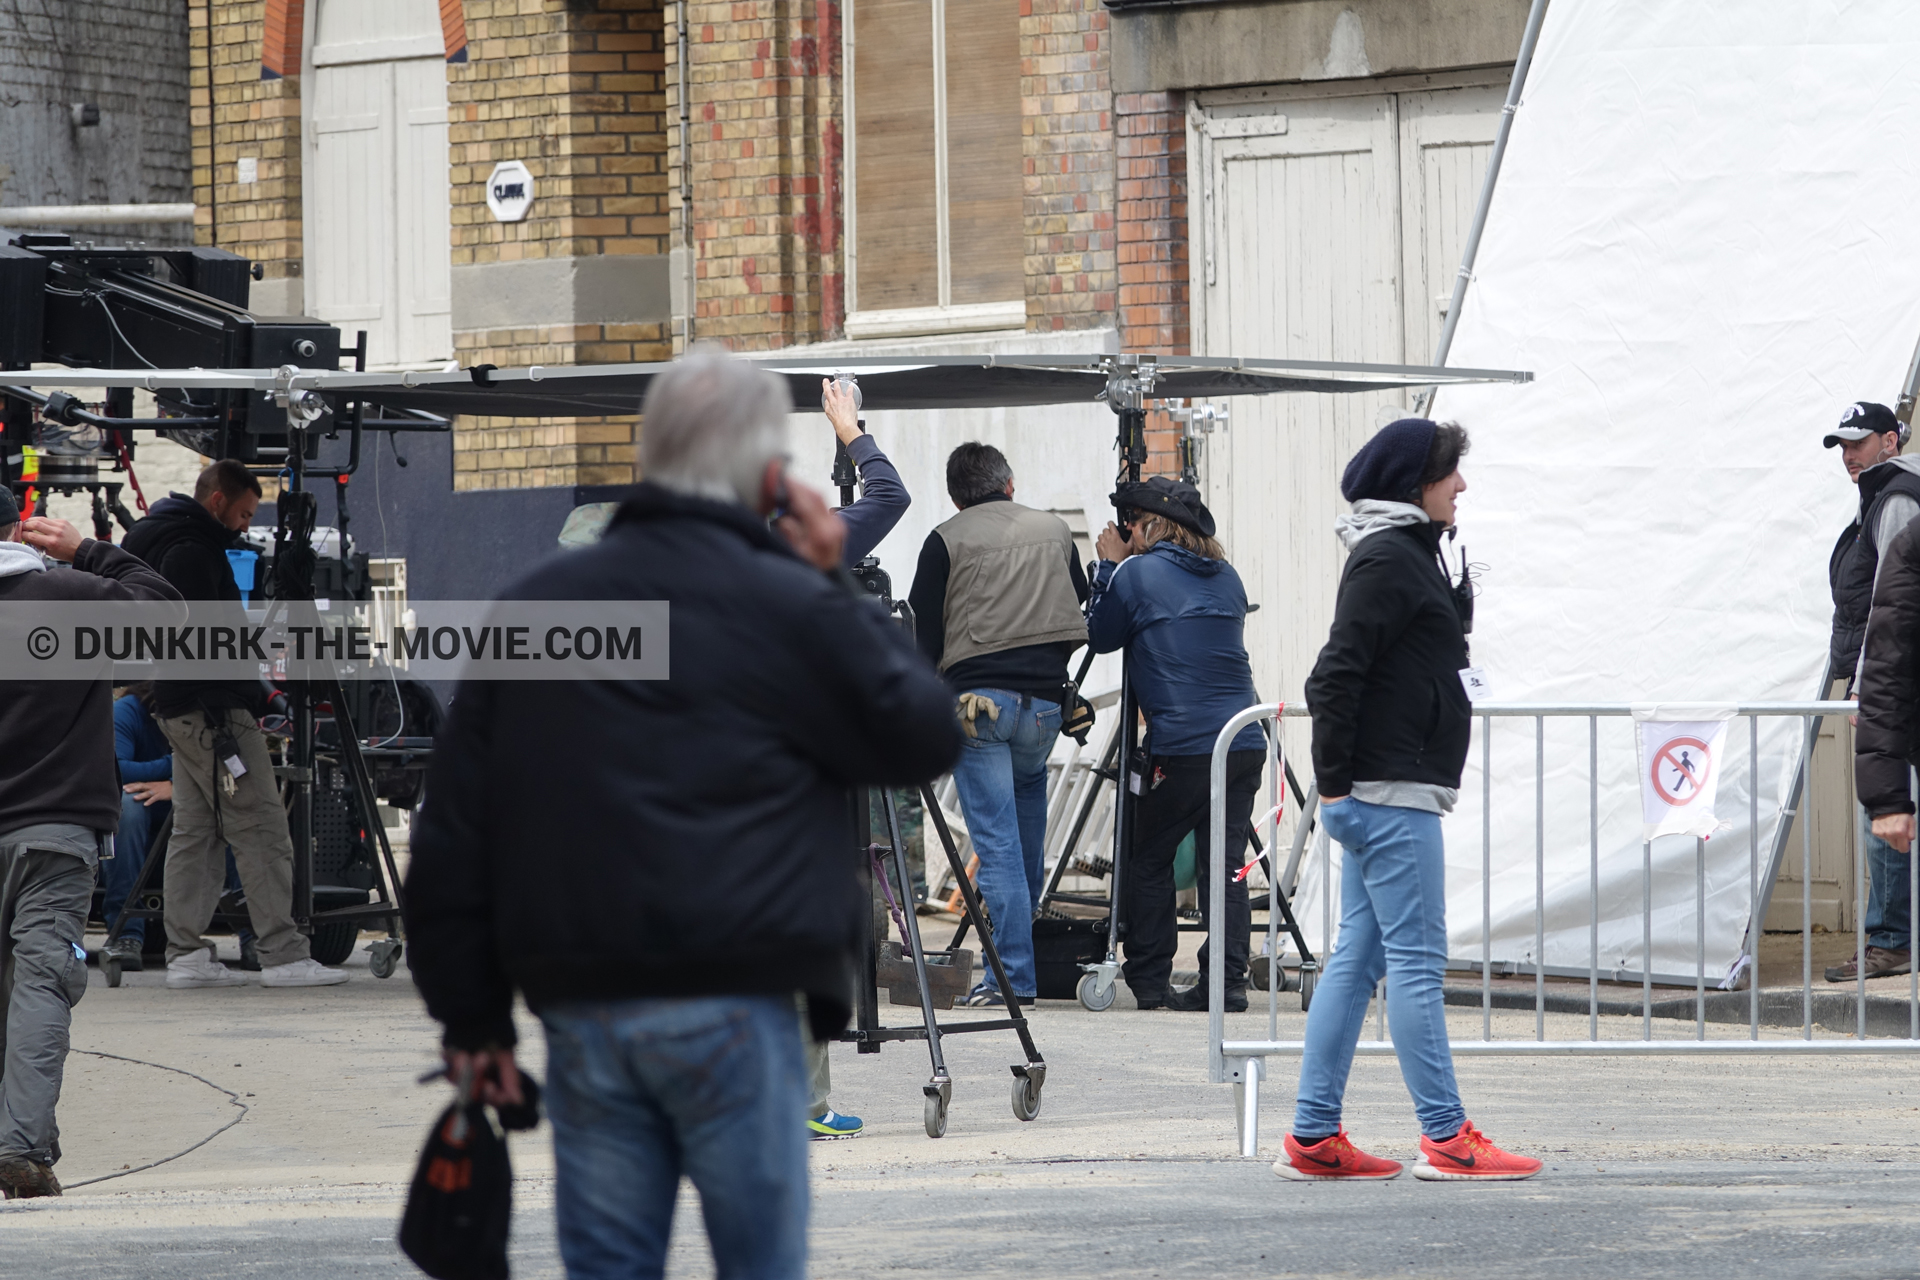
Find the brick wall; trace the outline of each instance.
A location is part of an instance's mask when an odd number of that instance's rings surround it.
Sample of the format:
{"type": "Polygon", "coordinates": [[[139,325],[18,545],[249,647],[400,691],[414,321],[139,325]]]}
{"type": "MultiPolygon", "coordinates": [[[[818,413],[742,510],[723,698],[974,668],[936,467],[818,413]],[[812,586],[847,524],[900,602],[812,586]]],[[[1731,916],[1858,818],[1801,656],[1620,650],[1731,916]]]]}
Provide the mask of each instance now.
{"type": "MultiPolygon", "coordinates": [[[[1116,219],[1118,277],[1117,322],[1122,350],[1172,355],[1190,354],[1185,95],[1176,93],[1118,94],[1113,101],[1118,206],[1116,219]]],[[[1176,425],[1166,414],[1149,415],[1147,473],[1179,474],[1176,425]]]]}
{"type": "MultiPolygon", "coordinates": [[[[63,0],[56,4],[0,4],[0,164],[6,205],[178,202],[191,198],[188,122],[187,17],[176,0],[63,0]],[[102,113],[97,127],[75,127],[69,110],[72,103],[94,103],[102,113]]],[[[183,244],[190,230],[178,224],[87,231],[89,238],[183,244]]]]}
{"type": "Polygon", "coordinates": [[[263,0],[188,0],[193,199],[196,206],[194,243],[222,247],[261,263],[266,280],[282,280],[303,274],[299,76],[262,78],[262,59],[267,10],[263,0]],[[240,183],[237,163],[243,156],[257,160],[257,181],[240,183]]]}
{"type": "Polygon", "coordinates": [[[1108,15],[1100,0],[1022,0],[1021,38],[1025,189],[1027,310],[1028,330],[1045,331],[1105,327],[1113,322],[1117,286],[1113,100],[1109,80],[1108,15]]]}
{"type": "MultiPolygon", "coordinates": [[[[839,0],[684,0],[689,24],[692,222],[697,281],[693,325],[696,339],[720,341],[735,351],[757,351],[838,336],[843,326],[841,34],[839,0]]],[[[670,38],[667,64],[675,182],[679,176],[677,50],[670,38]]],[[[675,236],[683,235],[677,188],[673,211],[675,236]]]]}
{"type": "MultiPolygon", "coordinates": [[[[467,61],[449,65],[453,266],[544,258],[668,253],[663,0],[465,0],[467,61]],[[496,223],[485,206],[485,182],[496,162],[519,159],[534,174],[538,196],[530,217],[519,223],[496,223]]],[[[627,482],[632,479],[637,417],[523,421],[462,418],[455,429],[456,489],[627,482]]],[[[455,353],[461,364],[607,363],[667,359],[672,354],[668,324],[579,324],[455,332],[455,353]]]]}

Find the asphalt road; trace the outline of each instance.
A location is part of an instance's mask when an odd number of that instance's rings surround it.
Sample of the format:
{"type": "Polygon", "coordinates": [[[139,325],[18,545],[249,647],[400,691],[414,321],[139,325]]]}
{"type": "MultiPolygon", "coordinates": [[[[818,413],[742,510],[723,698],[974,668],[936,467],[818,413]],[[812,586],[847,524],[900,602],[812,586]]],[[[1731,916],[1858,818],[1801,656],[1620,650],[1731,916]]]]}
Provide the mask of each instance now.
{"type": "MultiPolygon", "coordinates": [[[[834,1050],[835,1106],[867,1117],[865,1137],[813,1146],[813,1274],[825,1276],[1165,1276],[1782,1277],[1920,1277],[1920,1087],[1905,1059],[1462,1059],[1458,1069],[1471,1116],[1504,1145],[1546,1158],[1548,1171],[1527,1184],[1300,1185],[1274,1178],[1267,1165],[1287,1124],[1291,1063],[1274,1061],[1258,1162],[1237,1159],[1229,1090],[1204,1083],[1204,1017],[1046,1002],[1034,1012],[1035,1035],[1050,1065],[1041,1117],[1023,1125],[1009,1109],[1011,1035],[956,1036],[948,1042],[955,1092],[949,1135],[932,1142],[920,1128],[924,1050],[897,1045],[874,1057],[834,1050]]],[[[418,1275],[392,1243],[418,1140],[445,1097],[444,1085],[416,1083],[435,1041],[408,983],[373,981],[360,962],[349,985],[315,991],[164,991],[154,975],[91,991],[76,1013],[75,1047],[121,1057],[75,1056],[61,1113],[67,1182],[114,1174],[58,1200],[0,1204],[0,1277],[311,1278],[418,1275]],[[245,1117],[189,1154],[134,1172],[200,1142],[239,1113],[245,1117]]],[[[551,1158],[544,1131],[516,1140],[515,1276],[561,1276],[552,1223],[551,1158]]],[[[1414,1118],[1392,1059],[1356,1064],[1346,1120],[1363,1147],[1410,1159],[1414,1118]]],[[[694,1194],[684,1190],[670,1275],[712,1275],[694,1194]]],[[[1495,1014],[1495,1035],[1532,1036],[1532,1013],[1495,1014]]],[[[1265,1017],[1236,1016],[1230,1037],[1264,1035],[1265,1017]]],[[[1584,1032],[1586,1020],[1549,1017],[1548,1036],[1584,1032]]],[[[1456,1036],[1479,1035],[1478,1011],[1456,1011],[1456,1036]]],[[[540,1069],[539,1029],[527,1021],[525,1058],[540,1069]]],[[[1281,1035],[1297,1035],[1298,1012],[1282,1017],[1281,1035]]]]}
{"type": "MultiPolygon", "coordinates": [[[[1610,1170],[1556,1166],[1535,1182],[1500,1186],[1426,1185],[1407,1178],[1371,1186],[1282,1186],[1262,1162],[1151,1159],[1034,1163],[1015,1159],[990,1167],[942,1170],[918,1178],[845,1177],[819,1187],[812,1261],[816,1276],[1098,1276],[1559,1277],[1563,1280],[1704,1276],[1893,1278],[1920,1275],[1913,1207],[1920,1196],[1920,1171],[1903,1163],[1777,1163],[1772,1166],[1645,1162],[1610,1170]]],[[[7,1275],[170,1280],[418,1275],[393,1246],[395,1188],[365,1188],[363,1198],[292,1204],[275,1193],[241,1193],[194,1206],[209,1214],[203,1226],[163,1225],[144,1198],[88,1207],[83,1197],[7,1215],[0,1237],[7,1275]]],[[[546,1187],[524,1185],[514,1227],[513,1268],[516,1277],[561,1277],[546,1187]]],[[[673,1275],[712,1275],[689,1194],[678,1226],[673,1275]]]]}

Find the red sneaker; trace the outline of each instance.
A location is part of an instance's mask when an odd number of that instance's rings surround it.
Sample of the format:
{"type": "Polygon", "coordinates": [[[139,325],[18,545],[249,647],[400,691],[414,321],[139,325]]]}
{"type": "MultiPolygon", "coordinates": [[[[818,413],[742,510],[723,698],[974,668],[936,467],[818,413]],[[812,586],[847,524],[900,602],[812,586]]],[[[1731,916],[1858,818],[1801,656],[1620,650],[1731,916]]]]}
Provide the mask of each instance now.
{"type": "Polygon", "coordinates": [[[1423,1134],[1420,1141],[1422,1158],[1413,1169],[1414,1177],[1424,1180],[1521,1180],[1535,1176],[1543,1166],[1540,1160],[1508,1153],[1499,1148],[1469,1122],[1451,1140],[1437,1143],[1423,1134]]]}
{"type": "Polygon", "coordinates": [[[1402,1170],[1401,1163],[1368,1155],[1354,1147],[1343,1130],[1313,1145],[1302,1145],[1290,1134],[1284,1139],[1284,1157],[1273,1164],[1273,1170],[1279,1177],[1299,1181],[1336,1180],[1386,1180],[1397,1176],[1402,1170]]]}

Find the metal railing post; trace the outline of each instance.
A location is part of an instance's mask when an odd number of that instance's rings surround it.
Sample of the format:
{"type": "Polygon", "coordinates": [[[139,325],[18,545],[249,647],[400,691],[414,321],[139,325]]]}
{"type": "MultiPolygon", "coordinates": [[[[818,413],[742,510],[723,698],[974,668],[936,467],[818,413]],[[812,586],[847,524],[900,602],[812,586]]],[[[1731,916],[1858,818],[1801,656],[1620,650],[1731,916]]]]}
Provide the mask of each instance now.
{"type": "Polygon", "coordinates": [[[1758,1041],[1760,976],[1758,965],[1758,942],[1764,930],[1764,921],[1758,918],[1759,905],[1758,766],[1758,716],[1749,716],[1750,732],[1750,765],[1749,780],[1750,814],[1750,919],[1747,940],[1747,973],[1749,990],[1750,1038],[1758,1041]]]}
{"type": "Polygon", "coordinates": [[[1278,938],[1279,863],[1277,841],[1280,808],[1284,794],[1283,759],[1281,744],[1282,721],[1277,717],[1269,721],[1271,731],[1268,736],[1269,815],[1265,845],[1268,886],[1267,954],[1268,958],[1269,1034],[1273,1039],[1278,1037],[1277,1013],[1281,971],[1278,938]]]}
{"type": "Polygon", "coordinates": [[[1643,954],[1642,958],[1643,982],[1643,1039],[1652,1040],[1651,988],[1652,958],[1652,872],[1651,840],[1643,840],[1643,954]]]}
{"type": "Polygon", "coordinates": [[[1589,1038],[1598,1040],[1599,878],[1598,763],[1598,716],[1589,716],[1590,740],[1590,903],[1589,1038]]]}
{"type": "Polygon", "coordinates": [[[1483,856],[1482,879],[1482,993],[1483,1039],[1491,1039],[1491,827],[1491,716],[1482,716],[1483,773],[1483,856]]]}
{"type": "MultiPolygon", "coordinates": [[[[1811,996],[1811,942],[1812,934],[1811,911],[1812,854],[1810,786],[1803,786],[1796,798],[1797,808],[1794,815],[1800,826],[1802,837],[1802,961],[1803,983],[1803,1039],[1812,1041],[1811,996]]],[[[1810,768],[1816,730],[1810,726],[1804,731],[1805,747],[1801,768],[1801,777],[1810,782],[1810,768]]]]}
{"type": "MultiPolygon", "coordinates": [[[[1245,709],[1232,717],[1216,737],[1210,761],[1207,854],[1209,877],[1207,903],[1208,968],[1204,979],[1208,986],[1209,1079],[1220,1084],[1228,1079],[1225,1057],[1221,1047],[1224,1040],[1225,902],[1226,789],[1227,757],[1234,737],[1248,724],[1277,716],[1280,709],[1277,704],[1263,704],[1245,709]]],[[[1123,775],[1129,763],[1123,761],[1123,775]]]]}
{"type": "Polygon", "coordinates": [[[1544,1041],[1544,875],[1545,865],[1544,810],[1545,771],[1544,760],[1544,715],[1535,716],[1536,734],[1536,901],[1535,906],[1536,1040],[1544,1041]]]}
{"type": "Polygon", "coordinates": [[[1705,858],[1706,840],[1700,837],[1696,842],[1696,931],[1697,935],[1696,998],[1697,1039],[1705,1040],[1705,910],[1706,884],[1705,858]]]}

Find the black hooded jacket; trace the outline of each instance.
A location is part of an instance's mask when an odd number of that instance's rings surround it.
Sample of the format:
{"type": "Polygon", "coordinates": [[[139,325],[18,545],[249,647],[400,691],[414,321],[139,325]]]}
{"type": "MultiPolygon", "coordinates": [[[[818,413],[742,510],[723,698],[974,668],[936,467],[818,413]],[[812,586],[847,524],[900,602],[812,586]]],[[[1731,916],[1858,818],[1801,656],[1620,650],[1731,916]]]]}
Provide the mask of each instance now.
{"type": "MultiPolygon", "coordinates": [[[[121,548],[149,564],[188,601],[232,601],[237,615],[241,596],[225,551],[242,543],[240,534],[225,527],[195,499],[176,493],[154,504],[147,516],[135,523],[123,539],[121,548]]],[[[217,712],[240,707],[257,716],[265,709],[265,694],[258,682],[208,680],[156,681],[153,707],[160,716],[179,716],[201,709],[217,712]]]]}
{"type": "Polygon", "coordinates": [[[1341,578],[1330,636],[1304,686],[1312,721],[1312,752],[1319,793],[1332,798],[1347,795],[1355,781],[1413,781],[1458,788],[1469,743],[1472,710],[1459,672],[1469,664],[1465,633],[1452,588],[1437,558],[1442,525],[1423,523],[1386,528],[1363,538],[1353,550],[1341,578]]]}
{"type": "Polygon", "coordinates": [[[1861,657],[1854,767],[1858,799],[1871,817],[1914,812],[1909,780],[1909,766],[1920,765],[1920,518],[1907,525],[1883,550],[1861,657]]]}
{"type": "Polygon", "coordinates": [[[844,1026],[864,932],[871,928],[847,793],[852,785],[914,785],[939,775],[957,759],[962,741],[948,688],[876,604],[802,562],[748,510],[641,484],[616,514],[602,542],[547,561],[501,593],[507,599],[668,601],[670,678],[656,681],[462,683],[431,767],[406,885],[410,964],[417,985],[453,1048],[513,1043],[513,990],[536,1009],[567,1000],[807,992],[817,1030],[844,1026]]]}
{"type": "Polygon", "coordinates": [[[1858,480],[1859,511],[1857,517],[1840,536],[1829,558],[1830,587],[1835,607],[1830,644],[1830,678],[1852,680],[1858,663],[1872,602],[1878,566],[1887,549],[1874,545],[1882,508],[1897,494],[1920,501],[1920,475],[1907,468],[1908,459],[1894,459],[1865,470],[1858,480]]]}

